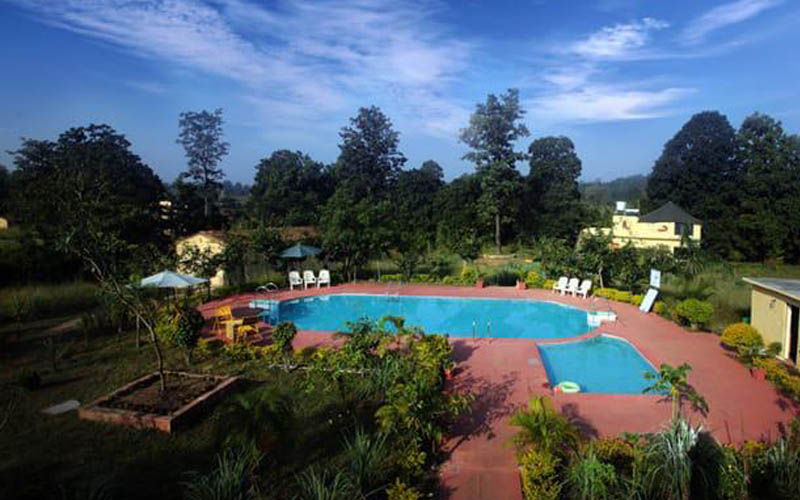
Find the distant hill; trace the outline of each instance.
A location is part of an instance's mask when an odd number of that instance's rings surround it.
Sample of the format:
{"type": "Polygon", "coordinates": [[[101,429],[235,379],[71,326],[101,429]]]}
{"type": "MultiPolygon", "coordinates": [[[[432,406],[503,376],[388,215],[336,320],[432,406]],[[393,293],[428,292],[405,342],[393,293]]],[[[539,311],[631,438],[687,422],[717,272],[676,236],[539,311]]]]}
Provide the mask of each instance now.
{"type": "Polygon", "coordinates": [[[639,201],[645,197],[645,191],[647,183],[647,176],[643,175],[634,175],[632,176],[618,178],[607,182],[597,181],[580,183],[579,188],[583,199],[588,202],[600,205],[607,205],[612,204],[616,201],[626,201],[633,206],[638,206],[639,201]]]}

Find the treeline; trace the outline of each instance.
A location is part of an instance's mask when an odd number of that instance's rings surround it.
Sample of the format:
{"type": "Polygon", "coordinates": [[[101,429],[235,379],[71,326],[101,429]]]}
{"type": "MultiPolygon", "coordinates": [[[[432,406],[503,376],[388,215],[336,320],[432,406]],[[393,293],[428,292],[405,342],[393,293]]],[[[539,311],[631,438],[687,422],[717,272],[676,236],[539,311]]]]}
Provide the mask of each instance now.
{"type": "Polygon", "coordinates": [[[220,164],[230,149],[224,140],[222,110],[181,113],[177,141],[186,150],[187,170],[168,186],[132,152],[130,143],[107,124],[68,129],[54,141],[25,139],[14,154],[14,171],[0,167],[0,208],[18,229],[13,237],[0,241],[0,262],[7,280],[57,279],[76,271],[74,261],[54,257],[76,223],[89,218],[98,221],[97,233],[112,230],[123,242],[127,258],[168,254],[174,238],[203,229],[262,229],[290,226],[316,226],[328,259],[339,264],[344,275],[353,276],[370,258],[391,257],[408,275],[431,250],[443,250],[471,260],[491,244],[497,252],[554,239],[573,245],[582,227],[609,223],[610,203],[618,199],[638,201],[644,212],[671,200],[704,221],[703,245],[723,258],[746,260],[782,259],[788,262],[800,261],[800,138],[785,133],[778,121],[758,113],[747,118],[737,132],[717,111],[697,114],[666,144],[649,177],[636,176],[607,183],[578,183],[583,165],[568,137],[540,137],[519,148],[529,135],[516,89],[478,104],[460,136],[466,159],[475,165],[474,171],[445,183],[441,166],[432,159],[410,169],[391,121],[377,106],[361,108],[340,131],[339,156],[333,164],[324,164],[299,151],[277,150],[258,162],[252,188],[226,182],[220,164]],[[527,175],[517,168],[528,163],[527,175]]]}

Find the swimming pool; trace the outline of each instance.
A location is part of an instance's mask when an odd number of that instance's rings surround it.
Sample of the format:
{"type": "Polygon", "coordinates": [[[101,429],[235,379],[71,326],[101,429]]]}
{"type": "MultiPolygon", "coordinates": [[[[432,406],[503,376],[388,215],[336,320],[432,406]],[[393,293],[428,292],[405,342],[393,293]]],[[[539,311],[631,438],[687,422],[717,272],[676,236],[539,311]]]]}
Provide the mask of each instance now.
{"type": "MultiPolygon", "coordinates": [[[[292,321],[299,329],[327,331],[343,330],[347,323],[363,318],[377,320],[386,315],[405,317],[406,325],[420,327],[427,333],[437,333],[460,337],[539,338],[573,337],[590,331],[586,311],[573,307],[551,302],[528,300],[414,296],[347,294],[335,294],[279,302],[270,313],[270,322],[292,321]]],[[[259,307],[259,301],[254,301],[254,306],[259,307]]]]}
{"type": "Polygon", "coordinates": [[[590,339],[552,344],[538,344],[539,350],[551,386],[555,387],[559,382],[568,381],[579,383],[581,392],[606,393],[621,393],[640,394],[652,383],[643,377],[646,372],[655,373],[653,366],[641,355],[635,347],[625,340],[605,335],[600,335],[590,339]]]}

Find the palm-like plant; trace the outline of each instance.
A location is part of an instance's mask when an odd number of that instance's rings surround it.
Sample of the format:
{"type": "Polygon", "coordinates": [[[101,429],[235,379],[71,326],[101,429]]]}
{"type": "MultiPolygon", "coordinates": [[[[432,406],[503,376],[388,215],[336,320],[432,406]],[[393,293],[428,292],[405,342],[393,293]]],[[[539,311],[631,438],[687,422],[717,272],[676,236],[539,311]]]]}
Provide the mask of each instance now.
{"type": "Polygon", "coordinates": [[[695,410],[699,411],[704,415],[708,410],[708,406],[705,400],[687,380],[688,374],[691,370],[691,365],[684,363],[676,368],[668,364],[662,364],[657,375],[650,372],[644,374],[645,379],[653,381],[652,385],[644,389],[644,393],[652,393],[661,394],[666,393],[671,402],[672,408],[672,420],[676,420],[680,415],[683,400],[690,402],[695,410]]]}
{"type": "Polygon", "coordinates": [[[683,419],[675,419],[667,429],[653,436],[647,446],[645,462],[638,468],[641,477],[639,484],[648,490],[645,496],[652,498],[665,498],[679,500],[689,500],[691,486],[693,463],[690,453],[698,442],[702,431],[702,426],[693,427],[683,419]]]}
{"type": "Polygon", "coordinates": [[[252,486],[250,476],[257,462],[252,452],[244,449],[230,450],[217,455],[217,463],[215,469],[207,475],[194,472],[189,474],[189,480],[183,483],[184,499],[189,500],[245,500],[251,496],[252,486]]]}
{"type": "Polygon", "coordinates": [[[357,428],[352,439],[345,439],[344,448],[348,461],[349,468],[355,484],[365,498],[385,488],[388,473],[387,460],[389,453],[386,443],[387,435],[382,433],[372,435],[366,432],[361,428],[357,428]]]}
{"type": "Polygon", "coordinates": [[[224,444],[229,446],[254,448],[262,452],[269,451],[277,445],[279,436],[284,437],[291,435],[289,429],[294,419],[291,403],[288,397],[273,388],[260,388],[245,394],[237,395],[224,410],[224,415],[220,420],[221,425],[220,434],[224,436],[224,444]]]}
{"type": "Polygon", "coordinates": [[[542,396],[533,398],[529,401],[528,408],[519,411],[512,416],[510,421],[511,425],[515,426],[520,429],[511,440],[519,452],[529,447],[534,446],[562,457],[568,452],[576,449],[580,442],[581,436],[577,426],[553,408],[551,400],[546,397],[542,396]]]}
{"type": "Polygon", "coordinates": [[[325,470],[321,471],[312,467],[302,473],[296,477],[299,493],[294,496],[295,500],[351,500],[358,497],[349,478],[344,473],[340,472],[332,474],[325,470]]]}

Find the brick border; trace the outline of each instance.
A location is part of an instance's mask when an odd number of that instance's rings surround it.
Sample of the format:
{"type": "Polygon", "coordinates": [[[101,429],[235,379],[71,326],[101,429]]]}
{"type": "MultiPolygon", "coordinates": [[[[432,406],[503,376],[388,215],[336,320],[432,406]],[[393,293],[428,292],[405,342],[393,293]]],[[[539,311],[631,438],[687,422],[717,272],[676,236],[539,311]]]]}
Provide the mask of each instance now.
{"type": "Polygon", "coordinates": [[[184,428],[201,415],[223,397],[237,390],[241,385],[241,378],[237,377],[197,374],[185,372],[175,372],[169,371],[165,374],[172,376],[214,378],[219,382],[217,386],[188,403],[169,415],[160,415],[137,411],[106,407],[104,404],[117,395],[128,391],[159,377],[157,372],[143,376],[106,395],[101,397],[78,409],[78,417],[83,420],[105,422],[140,429],[154,429],[168,433],[172,433],[184,428]]]}

